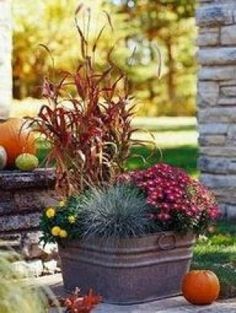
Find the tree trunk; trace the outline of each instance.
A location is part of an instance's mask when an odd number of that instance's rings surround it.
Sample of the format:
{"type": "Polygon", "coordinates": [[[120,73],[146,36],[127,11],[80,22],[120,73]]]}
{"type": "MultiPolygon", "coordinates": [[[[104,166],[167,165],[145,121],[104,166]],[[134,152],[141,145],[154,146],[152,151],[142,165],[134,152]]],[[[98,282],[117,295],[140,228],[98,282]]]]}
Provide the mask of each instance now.
{"type": "Polygon", "coordinates": [[[173,54],[173,47],[171,41],[172,40],[167,40],[166,43],[168,59],[168,67],[169,69],[167,79],[168,89],[168,93],[169,101],[172,102],[174,101],[176,96],[175,91],[174,73],[175,67],[174,59],[173,54]]]}
{"type": "Polygon", "coordinates": [[[22,97],[21,86],[21,81],[19,77],[17,76],[13,76],[13,98],[19,100],[20,100],[24,97],[22,97]]]}

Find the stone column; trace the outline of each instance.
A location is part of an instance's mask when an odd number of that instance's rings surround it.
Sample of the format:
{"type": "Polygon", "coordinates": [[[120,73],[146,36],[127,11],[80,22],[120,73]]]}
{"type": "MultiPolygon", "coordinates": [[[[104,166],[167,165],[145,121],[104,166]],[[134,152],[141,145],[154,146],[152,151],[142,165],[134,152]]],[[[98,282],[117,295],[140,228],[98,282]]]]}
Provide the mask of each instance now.
{"type": "Polygon", "coordinates": [[[10,109],[10,105],[12,100],[12,81],[11,60],[11,49],[12,51],[11,42],[11,37],[12,33],[11,28],[11,0],[0,0],[0,13],[1,11],[0,18],[0,120],[8,118],[10,109]]]}
{"type": "Polygon", "coordinates": [[[199,48],[198,57],[200,66],[198,78],[198,105],[199,137],[200,150],[199,165],[201,172],[201,180],[214,191],[218,198],[224,215],[230,217],[236,216],[236,0],[200,0],[200,5],[195,16],[199,27],[199,35],[198,42],[199,48]]]}

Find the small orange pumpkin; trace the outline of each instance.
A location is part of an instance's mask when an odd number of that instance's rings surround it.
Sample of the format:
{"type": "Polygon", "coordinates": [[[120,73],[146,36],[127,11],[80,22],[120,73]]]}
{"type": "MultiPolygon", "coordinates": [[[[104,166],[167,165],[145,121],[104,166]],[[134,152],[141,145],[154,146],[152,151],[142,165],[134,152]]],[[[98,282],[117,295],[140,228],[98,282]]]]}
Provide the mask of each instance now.
{"type": "Polygon", "coordinates": [[[186,274],[182,282],[182,289],[183,295],[187,301],[193,304],[200,305],[205,305],[213,303],[218,297],[220,292],[220,285],[219,280],[215,274],[211,271],[205,270],[195,270],[186,274]]]}
{"type": "Polygon", "coordinates": [[[17,156],[23,153],[27,153],[36,154],[36,149],[35,138],[30,129],[26,125],[24,120],[17,118],[11,118],[6,121],[1,123],[0,124],[0,145],[4,147],[7,153],[8,158],[7,161],[7,166],[12,168],[15,164],[15,160],[17,156]]]}

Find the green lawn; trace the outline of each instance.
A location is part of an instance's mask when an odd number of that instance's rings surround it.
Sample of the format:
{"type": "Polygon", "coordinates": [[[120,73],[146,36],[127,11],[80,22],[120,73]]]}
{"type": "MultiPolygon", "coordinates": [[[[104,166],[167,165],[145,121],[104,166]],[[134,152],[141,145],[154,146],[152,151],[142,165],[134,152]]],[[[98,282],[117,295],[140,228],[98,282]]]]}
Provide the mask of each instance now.
{"type": "Polygon", "coordinates": [[[196,128],[197,122],[195,117],[148,117],[150,118],[142,117],[135,117],[134,120],[133,125],[138,128],[141,129],[146,129],[150,131],[171,131],[188,130],[188,131],[192,130],[196,130],[196,128]]]}
{"type": "Polygon", "coordinates": [[[138,168],[146,168],[158,162],[165,162],[184,169],[193,176],[198,176],[197,163],[198,151],[196,123],[195,118],[187,117],[179,117],[173,118],[169,117],[151,118],[139,118],[141,117],[135,119],[134,128],[145,129],[145,131],[140,131],[134,135],[134,139],[137,139],[145,141],[151,141],[151,144],[147,144],[146,146],[135,147],[132,151],[131,156],[127,163],[127,169],[132,170],[138,168]]]}
{"type": "Polygon", "coordinates": [[[196,177],[198,174],[197,166],[198,148],[197,146],[185,145],[184,146],[170,147],[163,148],[159,149],[158,148],[154,149],[146,147],[138,147],[133,149],[131,157],[127,163],[127,169],[131,170],[139,168],[145,168],[159,162],[164,162],[184,169],[191,175],[196,177]]]}
{"type": "Polygon", "coordinates": [[[216,226],[210,233],[205,236],[200,237],[195,247],[194,252],[194,257],[192,265],[192,268],[197,269],[209,269],[213,271],[217,274],[220,279],[222,286],[223,295],[227,295],[229,296],[236,295],[236,232],[235,221],[220,221],[216,226]],[[230,290],[231,294],[228,294],[230,290]]]}

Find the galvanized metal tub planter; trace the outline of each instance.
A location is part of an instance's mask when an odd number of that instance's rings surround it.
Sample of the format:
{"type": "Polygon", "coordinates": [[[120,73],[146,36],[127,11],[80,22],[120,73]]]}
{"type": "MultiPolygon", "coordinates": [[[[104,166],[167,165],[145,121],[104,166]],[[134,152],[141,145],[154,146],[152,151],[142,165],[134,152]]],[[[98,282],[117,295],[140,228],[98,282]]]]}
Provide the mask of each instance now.
{"type": "Polygon", "coordinates": [[[64,283],[65,289],[72,292],[78,286],[82,292],[86,292],[91,288],[103,297],[103,302],[118,304],[129,304],[146,302],[180,294],[180,288],[182,277],[189,269],[193,253],[194,235],[190,234],[183,236],[177,235],[172,232],[165,232],[145,236],[140,238],[124,239],[116,242],[112,241],[105,241],[101,239],[95,239],[84,242],[78,240],[68,242],[64,248],[60,246],[59,250],[61,258],[64,283]]]}

